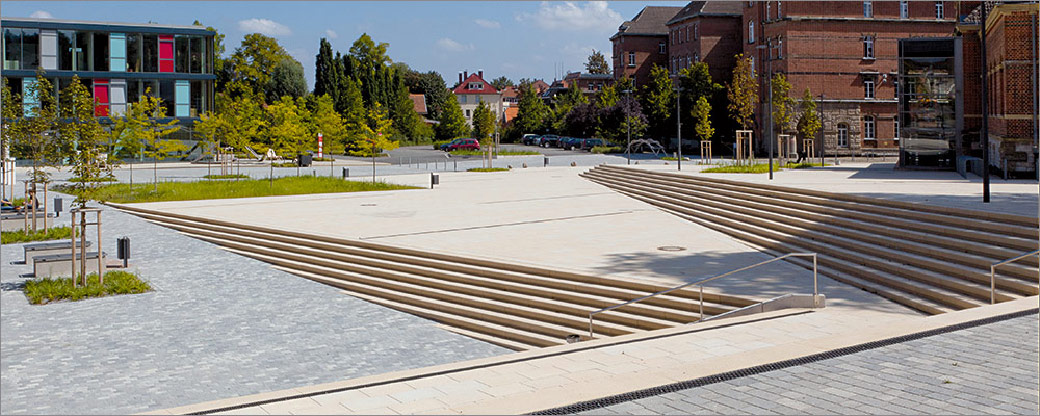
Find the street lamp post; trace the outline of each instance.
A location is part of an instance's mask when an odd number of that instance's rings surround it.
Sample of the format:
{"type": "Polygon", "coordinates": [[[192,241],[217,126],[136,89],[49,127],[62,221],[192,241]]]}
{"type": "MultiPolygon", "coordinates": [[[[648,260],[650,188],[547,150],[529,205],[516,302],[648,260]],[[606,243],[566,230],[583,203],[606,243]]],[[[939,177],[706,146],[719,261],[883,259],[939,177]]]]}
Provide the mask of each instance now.
{"type": "Polygon", "coordinates": [[[630,95],[632,91],[630,89],[626,89],[622,91],[626,96],[625,109],[626,115],[627,135],[626,158],[626,164],[631,164],[630,152],[631,142],[631,132],[630,109],[630,95]]]}
{"type": "Polygon", "coordinates": [[[771,37],[765,45],[759,45],[756,49],[767,50],[765,54],[768,65],[768,77],[766,81],[767,88],[769,89],[769,110],[766,116],[769,120],[769,126],[767,139],[768,145],[769,180],[773,180],[773,171],[774,133],[774,129],[772,113],[773,99],[773,89],[772,80],[773,82],[771,47],[771,37]]]}
{"type": "Polygon", "coordinates": [[[680,109],[681,105],[681,93],[683,89],[680,85],[675,88],[676,92],[677,111],[676,115],[677,119],[677,140],[678,142],[677,146],[678,150],[677,155],[677,170],[681,172],[682,150],[681,125],[681,113],[680,109]]]}

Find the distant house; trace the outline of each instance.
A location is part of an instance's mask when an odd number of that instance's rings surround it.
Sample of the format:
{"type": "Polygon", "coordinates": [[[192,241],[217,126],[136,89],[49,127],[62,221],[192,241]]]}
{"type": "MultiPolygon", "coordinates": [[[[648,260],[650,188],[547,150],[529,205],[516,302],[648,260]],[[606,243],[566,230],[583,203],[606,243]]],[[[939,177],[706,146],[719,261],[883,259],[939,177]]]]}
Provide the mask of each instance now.
{"type": "Polygon", "coordinates": [[[576,72],[572,72],[567,74],[563,80],[554,81],[552,85],[543,94],[543,98],[552,98],[559,94],[564,92],[573,85],[577,85],[584,95],[590,97],[595,95],[605,87],[613,85],[615,82],[614,77],[610,74],[595,74],[576,72]]]}
{"type": "Polygon", "coordinates": [[[532,86],[537,92],[540,95],[550,88],[550,85],[544,81],[539,79],[532,82],[532,86]]]}
{"type": "Polygon", "coordinates": [[[632,79],[637,87],[644,86],[649,78],[651,68],[655,65],[668,69],[669,59],[669,28],[666,24],[684,8],[680,7],[645,6],[632,20],[623,22],[619,27],[617,33],[610,37],[613,45],[612,61],[615,79],[627,77],[632,79]]]}
{"type": "Polygon", "coordinates": [[[438,122],[434,120],[429,119],[428,115],[428,111],[424,94],[409,94],[409,98],[413,101],[413,108],[419,115],[423,117],[425,123],[429,125],[438,124],[438,122]]]}
{"type": "Polygon", "coordinates": [[[482,69],[476,73],[472,74],[465,72],[459,73],[459,85],[451,91],[457,98],[468,124],[472,127],[473,114],[481,101],[488,104],[496,120],[499,120],[503,113],[503,109],[502,94],[489,82],[484,79],[482,69]]]}

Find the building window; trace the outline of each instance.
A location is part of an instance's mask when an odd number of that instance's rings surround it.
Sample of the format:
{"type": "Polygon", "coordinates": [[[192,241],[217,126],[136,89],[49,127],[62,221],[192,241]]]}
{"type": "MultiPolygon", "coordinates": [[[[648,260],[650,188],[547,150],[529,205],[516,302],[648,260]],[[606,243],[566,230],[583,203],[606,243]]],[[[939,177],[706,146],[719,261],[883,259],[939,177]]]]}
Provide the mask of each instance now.
{"type": "Polygon", "coordinates": [[[777,8],[776,17],[778,20],[782,18],[782,1],[777,1],[777,8]]]}
{"type": "Polygon", "coordinates": [[[944,5],[942,1],[936,1],[935,3],[936,19],[943,19],[944,17],[944,5]]]}
{"type": "Polygon", "coordinates": [[[875,99],[875,80],[871,78],[864,79],[864,98],[869,99],[875,99]]]}
{"type": "Polygon", "coordinates": [[[872,2],[870,1],[864,1],[863,4],[863,11],[864,17],[873,17],[873,13],[872,2]]]}
{"type": "Polygon", "coordinates": [[[695,40],[699,39],[699,22],[696,22],[694,25],[694,38],[695,40]]]}
{"type": "Polygon", "coordinates": [[[75,57],[75,31],[63,30],[58,32],[58,66],[59,70],[65,70],[70,71],[74,70],[75,57]]]}
{"type": "Polygon", "coordinates": [[[109,71],[109,35],[106,33],[93,33],[93,71],[109,71]]]}
{"type": "Polygon", "coordinates": [[[141,49],[142,43],[140,34],[128,33],[126,37],[127,58],[126,67],[126,72],[141,72],[141,49]]]}
{"type": "Polygon", "coordinates": [[[175,38],[175,72],[182,73],[189,73],[189,36],[177,35],[175,38]]]}
{"type": "Polygon", "coordinates": [[[93,89],[95,116],[101,117],[102,116],[109,116],[110,105],[109,96],[109,84],[107,79],[95,79],[93,89]]]}
{"type": "Polygon", "coordinates": [[[771,2],[767,1],[765,3],[765,17],[768,22],[771,12],[771,2]]]}
{"type": "Polygon", "coordinates": [[[876,139],[876,131],[875,120],[874,116],[868,116],[863,117],[864,123],[864,139],[871,140],[876,139]]]}
{"type": "Polygon", "coordinates": [[[159,92],[158,96],[161,101],[161,105],[165,112],[166,117],[174,117],[176,108],[176,80],[159,80],[159,92]]]}
{"type": "Polygon", "coordinates": [[[900,125],[898,120],[893,121],[894,131],[894,139],[898,141],[900,137],[900,125]]]}
{"type": "Polygon", "coordinates": [[[142,72],[158,72],[158,35],[146,35],[148,34],[142,36],[142,72]]]}
{"type": "Polygon", "coordinates": [[[664,42],[660,42],[662,43],[659,43],[659,54],[666,54],[666,45],[664,42]]]}
{"type": "Polygon", "coordinates": [[[190,57],[190,73],[202,73],[204,65],[204,56],[203,52],[205,39],[200,36],[194,36],[190,38],[190,45],[189,49],[190,57]]]}
{"type": "MultiPolygon", "coordinates": [[[[158,35],[159,44],[158,55],[159,63],[159,72],[168,73],[175,72],[174,57],[174,35],[158,35]]],[[[172,114],[172,108],[170,108],[169,114],[172,114]]],[[[172,83],[170,88],[172,91],[172,83]]]]}
{"type": "Polygon", "coordinates": [[[783,39],[778,37],[777,41],[778,41],[777,47],[777,51],[778,59],[783,59],[783,39]]]}
{"type": "Polygon", "coordinates": [[[473,82],[468,84],[467,88],[470,90],[482,90],[484,87],[483,83],[477,82],[473,82]]]}
{"type": "Polygon", "coordinates": [[[466,111],[466,117],[469,118],[471,117],[471,111],[472,110],[468,109],[466,111]]]}
{"type": "Polygon", "coordinates": [[[848,125],[844,123],[839,123],[837,129],[837,146],[841,148],[845,148],[849,147],[848,132],[848,125]]]}
{"type": "Polygon", "coordinates": [[[694,56],[694,62],[700,62],[700,56],[698,51],[694,56]]]}
{"type": "Polygon", "coordinates": [[[688,68],[692,66],[692,61],[690,56],[687,56],[686,59],[686,68],[688,68]]]}
{"type": "Polygon", "coordinates": [[[39,57],[38,58],[39,42],[39,31],[35,29],[5,28],[3,30],[4,56],[3,69],[10,70],[33,70],[37,69],[39,57]]]}
{"type": "Polygon", "coordinates": [[[874,36],[863,36],[863,59],[875,59],[874,42],[874,36]]]}
{"type": "Polygon", "coordinates": [[[628,66],[631,67],[635,67],[636,63],[636,57],[634,52],[629,52],[628,55],[628,66]]]}
{"type": "Polygon", "coordinates": [[[909,1],[900,1],[900,18],[903,19],[907,19],[909,16],[909,11],[908,9],[909,5],[909,1]]]}
{"type": "Polygon", "coordinates": [[[748,43],[752,45],[755,41],[754,24],[753,20],[748,23],[748,43]]]}
{"type": "Polygon", "coordinates": [[[77,71],[87,71],[91,70],[89,56],[91,55],[90,34],[89,32],[78,31],[75,38],[76,46],[74,51],[75,67],[77,71]]]}

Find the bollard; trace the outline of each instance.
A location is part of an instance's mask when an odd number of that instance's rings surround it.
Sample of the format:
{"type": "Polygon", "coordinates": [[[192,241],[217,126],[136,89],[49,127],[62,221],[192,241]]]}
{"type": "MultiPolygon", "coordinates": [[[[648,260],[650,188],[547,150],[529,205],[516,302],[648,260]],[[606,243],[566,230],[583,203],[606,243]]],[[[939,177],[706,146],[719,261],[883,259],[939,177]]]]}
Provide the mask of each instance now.
{"type": "Polygon", "coordinates": [[[435,185],[439,185],[439,175],[432,173],[431,174],[431,179],[430,184],[431,189],[433,189],[435,185]]]}
{"type": "Polygon", "coordinates": [[[117,239],[117,258],[123,261],[123,268],[128,268],[128,260],[130,256],[130,240],[128,236],[124,236],[117,239]]]}
{"type": "Polygon", "coordinates": [[[60,213],[63,209],[63,199],[59,197],[55,197],[57,198],[54,198],[54,205],[55,217],[60,216],[60,213]]]}
{"type": "Polygon", "coordinates": [[[453,171],[456,172],[457,172],[457,160],[453,160],[453,171]]]}
{"type": "Polygon", "coordinates": [[[347,167],[343,167],[342,170],[342,178],[346,179],[347,178],[349,177],[349,168],[347,167]]]}
{"type": "Polygon", "coordinates": [[[545,156],[544,158],[543,156],[543,167],[547,167],[549,163],[549,157],[545,156]]]}

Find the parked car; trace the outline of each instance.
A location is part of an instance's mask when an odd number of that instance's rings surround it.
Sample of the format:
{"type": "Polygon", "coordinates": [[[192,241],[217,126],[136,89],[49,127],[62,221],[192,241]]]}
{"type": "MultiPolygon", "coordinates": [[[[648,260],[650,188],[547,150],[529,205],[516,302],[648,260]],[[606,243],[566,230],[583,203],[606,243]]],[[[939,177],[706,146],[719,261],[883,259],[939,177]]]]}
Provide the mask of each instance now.
{"type": "Polygon", "coordinates": [[[448,151],[448,147],[454,145],[458,143],[464,139],[455,139],[451,141],[443,144],[439,147],[439,150],[446,151],[448,151]]]}
{"type": "Polygon", "coordinates": [[[527,146],[536,145],[540,136],[536,134],[524,134],[521,141],[523,145],[527,146]]]}
{"type": "Polygon", "coordinates": [[[590,150],[594,147],[608,147],[612,145],[611,143],[603,139],[599,138],[590,138],[588,139],[583,139],[578,148],[582,150],[590,150]]]}
{"type": "Polygon", "coordinates": [[[449,152],[456,150],[480,150],[480,145],[478,140],[474,138],[461,138],[448,143],[443,146],[444,150],[449,152]]]}
{"type": "Polygon", "coordinates": [[[581,141],[584,139],[572,137],[562,137],[558,143],[558,147],[564,149],[570,149],[572,150],[581,146],[581,141]]]}
{"type": "Polygon", "coordinates": [[[560,137],[556,135],[543,135],[540,139],[538,145],[544,148],[553,147],[557,147],[560,137]]]}

